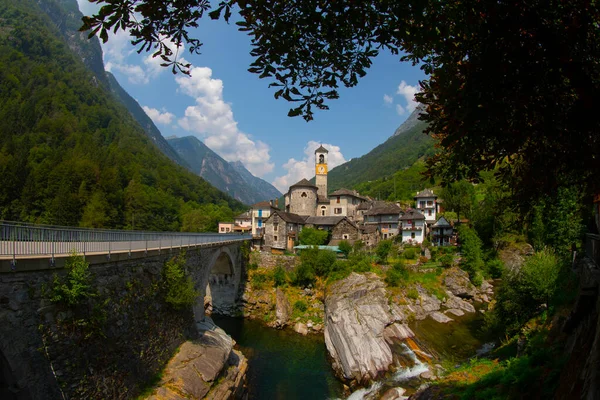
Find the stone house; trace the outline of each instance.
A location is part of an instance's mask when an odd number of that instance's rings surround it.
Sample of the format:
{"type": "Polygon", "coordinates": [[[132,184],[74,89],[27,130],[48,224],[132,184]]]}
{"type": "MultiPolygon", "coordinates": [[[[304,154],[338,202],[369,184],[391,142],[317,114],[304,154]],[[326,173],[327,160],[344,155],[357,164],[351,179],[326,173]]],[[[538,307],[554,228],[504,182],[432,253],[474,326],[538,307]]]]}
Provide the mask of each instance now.
{"type": "Polygon", "coordinates": [[[399,229],[399,218],[402,213],[402,209],[395,203],[383,202],[374,202],[373,206],[364,215],[364,225],[372,225],[376,226],[383,240],[384,239],[390,239],[398,235],[399,229]]]}
{"type": "Polygon", "coordinates": [[[378,244],[379,240],[379,233],[376,225],[363,225],[359,227],[360,231],[360,238],[363,242],[367,248],[372,248],[378,244]]]}
{"type": "Polygon", "coordinates": [[[425,238],[426,230],[425,216],[415,209],[409,209],[400,219],[401,224],[402,240],[403,243],[423,243],[425,238]]]}
{"type": "Polygon", "coordinates": [[[339,244],[342,240],[346,240],[351,244],[360,239],[361,239],[361,235],[360,230],[357,224],[347,217],[343,217],[333,228],[331,231],[332,233],[331,239],[329,243],[330,246],[334,246],[339,244]]]}
{"type": "Polygon", "coordinates": [[[276,252],[286,251],[284,250],[292,251],[295,244],[298,238],[298,235],[305,223],[305,217],[295,214],[284,212],[276,209],[265,222],[264,241],[264,247],[276,252]]]}
{"type": "Polygon", "coordinates": [[[444,217],[440,217],[431,227],[431,232],[432,244],[436,246],[445,246],[450,245],[455,243],[455,233],[452,224],[445,219],[444,217]]]}
{"type": "Polygon", "coordinates": [[[437,197],[431,189],[424,189],[423,191],[419,192],[415,195],[416,208],[424,215],[426,224],[429,226],[435,223],[437,219],[438,209],[437,197]]]}
{"type": "Polygon", "coordinates": [[[285,211],[289,213],[306,216],[315,216],[317,211],[318,197],[318,187],[305,179],[303,179],[290,187],[288,191],[284,196],[285,204],[285,211]]]}
{"type": "Polygon", "coordinates": [[[366,197],[361,196],[354,190],[350,190],[341,188],[335,191],[329,195],[329,207],[331,216],[345,216],[354,222],[358,221],[357,209],[360,204],[367,201],[366,197]]]}

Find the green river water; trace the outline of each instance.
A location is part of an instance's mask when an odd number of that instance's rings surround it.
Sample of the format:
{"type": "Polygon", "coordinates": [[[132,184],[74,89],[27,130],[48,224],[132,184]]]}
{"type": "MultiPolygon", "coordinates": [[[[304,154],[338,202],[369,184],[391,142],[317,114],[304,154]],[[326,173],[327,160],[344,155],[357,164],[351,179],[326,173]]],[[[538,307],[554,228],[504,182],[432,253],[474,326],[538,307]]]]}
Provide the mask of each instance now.
{"type": "MultiPolygon", "coordinates": [[[[290,330],[276,330],[268,327],[257,321],[213,315],[213,321],[235,339],[238,347],[249,360],[248,379],[249,398],[265,400],[278,399],[290,399],[314,400],[344,398],[342,383],[336,379],[326,356],[326,349],[322,335],[302,336],[290,330]]],[[[429,318],[411,323],[410,327],[416,334],[415,340],[421,349],[427,353],[434,355],[434,363],[445,361],[458,364],[475,355],[482,346],[484,341],[480,334],[482,319],[480,312],[457,318],[454,322],[447,324],[440,324],[429,318]]],[[[405,344],[395,345],[394,351],[402,361],[402,365],[397,365],[396,370],[368,388],[358,389],[347,398],[350,400],[377,399],[389,388],[400,386],[412,392],[423,382],[418,376],[429,368],[427,364],[420,361],[405,344]]]]}

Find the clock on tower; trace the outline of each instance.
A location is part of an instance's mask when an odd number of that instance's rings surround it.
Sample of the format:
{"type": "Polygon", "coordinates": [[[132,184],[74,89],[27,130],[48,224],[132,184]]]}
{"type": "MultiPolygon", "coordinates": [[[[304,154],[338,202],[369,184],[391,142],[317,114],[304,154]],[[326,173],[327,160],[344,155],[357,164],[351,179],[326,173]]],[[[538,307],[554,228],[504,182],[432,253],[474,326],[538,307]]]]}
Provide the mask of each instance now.
{"type": "Polygon", "coordinates": [[[316,174],[315,183],[318,189],[317,193],[319,198],[327,200],[327,172],[328,174],[327,160],[328,150],[321,145],[318,149],[315,150],[315,172],[316,174]]]}

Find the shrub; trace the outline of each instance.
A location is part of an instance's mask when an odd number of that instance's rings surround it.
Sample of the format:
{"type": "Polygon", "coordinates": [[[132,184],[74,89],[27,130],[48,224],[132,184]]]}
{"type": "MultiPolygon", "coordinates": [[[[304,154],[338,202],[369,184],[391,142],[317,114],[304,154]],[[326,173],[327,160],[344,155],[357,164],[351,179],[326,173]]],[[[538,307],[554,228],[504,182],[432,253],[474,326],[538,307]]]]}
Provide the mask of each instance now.
{"type": "Polygon", "coordinates": [[[419,292],[414,288],[412,288],[407,291],[407,297],[411,299],[415,300],[419,298],[419,292]]]}
{"type": "Polygon", "coordinates": [[[263,289],[265,284],[268,280],[268,276],[264,273],[254,273],[252,276],[251,281],[252,287],[257,290],[261,290],[263,289]]]}
{"type": "Polygon", "coordinates": [[[396,287],[400,285],[404,281],[408,279],[409,275],[408,271],[402,262],[396,262],[386,273],[385,282],[390,286],[396,287]]]}
{"type": "Polygon", "coordinates": [[[299,235],[299,240],[302,245],[321,245],[325,244],[328,240],[329,232],[324,230],[320,230],[315,228],[303,228],[299,235]]]}
{"type": "Polygon", "coordinates": [[[315,275],[313,270],[310,264],[302,263],[296,268],[294,278],[292,283],[296,286],[306,287],[310,285],[314,285],[315,281],[315,275]]]}
{"type": "Polygon", "coordinates": [[[368,260],[364,259],[365,260],[360,260],[360,261],[353,265],[353,270],[358,273],[370,272],[371,270],[371,264],[368,260]]]}
{"type": "Polygon", "coordinates": [[[414,248],[409,248],[405,250],[404,249],[403,255],[405,259],[415,259],[416,257],[416,252],[414,248]]]}
{"type": "Polygon", "coordinates": [[[459,236],[461,243],[461,254],[462,252],[461,268],[467,272],[472,282],[476,277],[479,271],[480,274],[484,266],[482,255],[483,255],[482,248],[482,242],[474,229],[470,228],[466,225],[460,225],[459,230],[459,236]]]}
{"type": "Polygon", "coordinates": [[[279,265],[273,270],[272,277],[274,284],[275,287],[282,286],[286,285],[286,272],[284,268],[279,265]]]}
{"type": "Polygon", "coordinates": [[[449,254],[445,254],[440,257],[439,256],[439,261],[444,268],[448,268],[452,266],[454,262],[454,258],[453,255],[449,254]]]}
{"type": "Polygon", "coordinates": [[[501,277],[504,270],[504,265],[501,260],[497,259],[493,259],[487,262],[487,269],[488,273],[492,278],[496,279],[501,277]]]}
{"type": "Polygon", "coordinates": [[[54,275],[52,291],[50,298],[51,301],[57,303],[64,303],[70,306],[75,306],[80,304],[86,299],[95,296],[95,292],[92,287],[91,282],[91,276],[89,270],[89,265],[82,256],[77,254],[76,252],[72,252],[65,263],[66,275],[64,279],[60,279],[58,275],[54,275]]]}
{"type": "Polygon", "coordinates": [[[375,250],[376,255],[378,263],[383,264],[387,263],[387,258],[391,249],[393,244],[391,240],[384,240],[380,242],[379,243],[375,250]]]}
{"type": "Polygon", "coordinates": [[[328,277],[328,282],[332,282],[338,280],[346,278],[352,271],[351,265],[349,261],[340,260],[336,260],[336,262],[332,265],[330,273],[328,277]]]}
{"type": "Polygon", "coordinates": [[[163,275],[164,287],[166,292],[165,301],[172,306],[177,309],[194,304],[199,294],[195,289],[193,281],[185,269],[185,256],[181,254],[166,262],[163,271],[163,275]]]}
{"type": "Polygon", "coordinates": [[[424,256],[420,256],[419,259],[419,263],[424,264],[428,262],[429,260],[428,258],[424,256]]]}
{"type": "Polygon", "coordinates": [[[302,300],[299,300],[294,303],[293,308],[295,311],[302,312],[302,313],[307,311],[308,307],[307,303],[306,302],[302,300]]]}
{"type": "Polygon", "coordinates": [[[248,270],[254,270],[258,269],[258,264],[256,262],[252,262],[248,264],[248,270]]]}
{"type": "Polygon", "coordinates": [[[335,253],[331,251],[325,250],[319,250],[316,255],[315,266],[315,272],[317,276],[326,277],[330,272],[332,266],[338,258],[335,253]]]}
{"type": "Polygon", "coordinates": [[[341,252],[347,257],[352,250],[353,247],[352,246],[348,241],[344,240],[343,240],[339,243],[338,247],[341,252]]]}

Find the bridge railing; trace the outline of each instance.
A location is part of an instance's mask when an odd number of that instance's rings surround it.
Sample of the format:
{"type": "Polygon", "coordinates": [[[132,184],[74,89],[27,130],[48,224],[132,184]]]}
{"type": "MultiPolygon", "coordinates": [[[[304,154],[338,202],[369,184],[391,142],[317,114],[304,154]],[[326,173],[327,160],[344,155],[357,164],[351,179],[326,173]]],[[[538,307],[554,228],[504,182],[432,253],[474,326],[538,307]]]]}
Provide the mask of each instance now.
{"type": "Polygon", "coordinates": [[[180,232],[159,232],[94,229],[41,225],[7,221],[0,221],[0,257],[10,257],[14,259],[25,256],[48,256],[52,258],[73,252],[85,254],[94,253],[106,253],[109,257],[112,252],[135,251],[153,249],[165,249],[205,244],[247,240],[251,239],[251,235],[247,234],[192,233],[180,232]]]}

